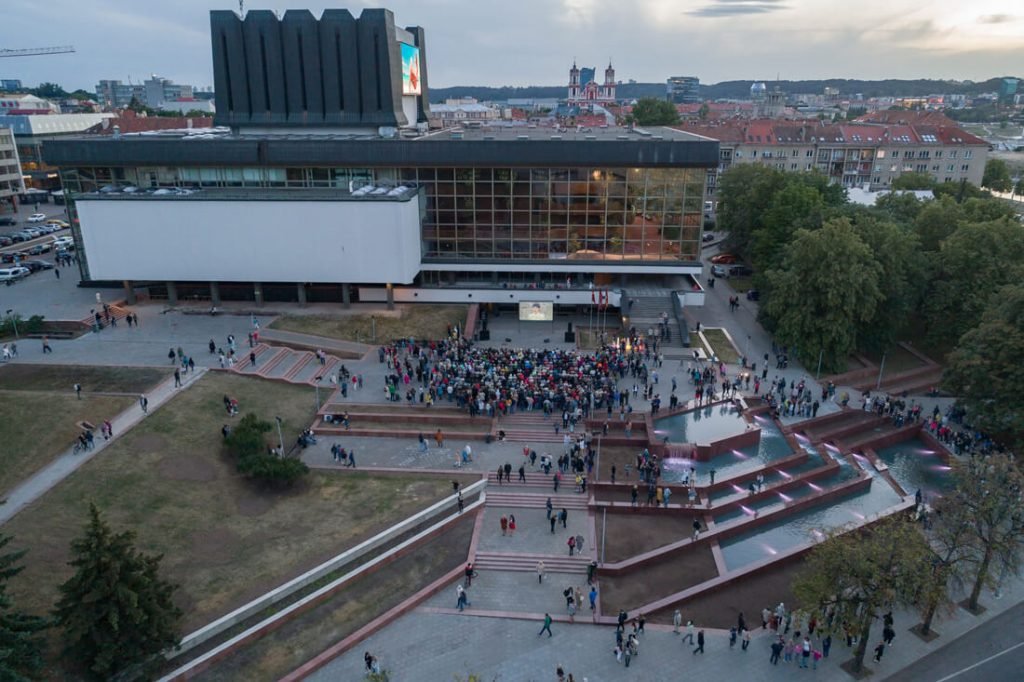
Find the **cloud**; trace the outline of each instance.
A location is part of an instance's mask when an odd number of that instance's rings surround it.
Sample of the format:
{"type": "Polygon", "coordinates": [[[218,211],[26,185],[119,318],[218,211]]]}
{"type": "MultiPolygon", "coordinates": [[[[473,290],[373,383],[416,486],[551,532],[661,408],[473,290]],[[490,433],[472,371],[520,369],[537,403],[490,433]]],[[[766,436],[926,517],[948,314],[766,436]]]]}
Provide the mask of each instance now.
{"type": "Polygon", "coordinates": [[[992,14],[988,15],[978,16],[977,23],[993,25],[996,24],[1001,24],[1014,22],[1019,20],[1019,17],[1007,14],[992,14]]]}
{"type": "Polygon", "coordinates": [[[784,4],[782,0],[712,0],[712,3],[685,13],[691,16],[714,18],[720,17],[770,13],[775,11],[788,9],[788,5],[784,4]]]}

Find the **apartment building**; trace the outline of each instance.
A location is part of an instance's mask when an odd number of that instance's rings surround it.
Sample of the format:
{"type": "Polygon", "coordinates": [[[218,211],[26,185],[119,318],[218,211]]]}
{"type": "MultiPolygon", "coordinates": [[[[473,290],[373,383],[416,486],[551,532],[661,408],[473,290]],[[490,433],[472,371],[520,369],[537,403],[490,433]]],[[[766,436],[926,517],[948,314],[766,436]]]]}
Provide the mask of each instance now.
{"type": "Polygon", "coordinates": [[[24,187],[17,149],[15,144],[13,130],[7,127],[0,127],[0,204],[7,203],[13,203],[13,197],[24,192],[24,187]]]}
{"type": "Polygon", "coordinates": [[[710,123],[689,123],[682,126],[683,130],[717,140],[719,144],[719,166],[708,174],[708,196],[712,197],[716,188],[718,175],[736,163],[756,163],[786,171],[818,171],[844,187],[867,187],[873,190],[887,189],[902,173],[913,172],[927,173],[938,183],[966,181],[976,185],[981,185],[989,143],[952,125],[942,125],[938,122],[914,124],[902,123],[878,123],[857,121],[837,124],[805,121],[735,120],[710,123]]]}

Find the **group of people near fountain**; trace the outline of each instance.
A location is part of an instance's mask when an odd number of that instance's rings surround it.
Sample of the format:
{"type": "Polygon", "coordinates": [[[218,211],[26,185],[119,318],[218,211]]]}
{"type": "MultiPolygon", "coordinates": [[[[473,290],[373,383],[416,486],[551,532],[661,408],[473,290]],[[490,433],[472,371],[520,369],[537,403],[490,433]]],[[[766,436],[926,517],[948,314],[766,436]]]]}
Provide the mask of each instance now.
{"type": "Polygon", "coordinates": [[[629,390],[619,390],[615,382],[628,376],[634,376],[649,386],[647,363],[651,352],[632,348],[627,351],[624,343],[607,345],[591,354],[571,350],[488,348],[477,346],[467,339],[445,339],[421,343],[402,340],[380,347],[378,357],[390,370],[386,378],[389,394],[395,394],[405,387],[419,397],[414,400],[427,404],[444,400],[468,410],[471,415],[506,415],[519,410],[543,410],[546,415],[562,412],[564,427],[569,428],[590,415],[590,409],[605,407],[610,417],[616,406],[624,420],[629,402],[629,390]]]}

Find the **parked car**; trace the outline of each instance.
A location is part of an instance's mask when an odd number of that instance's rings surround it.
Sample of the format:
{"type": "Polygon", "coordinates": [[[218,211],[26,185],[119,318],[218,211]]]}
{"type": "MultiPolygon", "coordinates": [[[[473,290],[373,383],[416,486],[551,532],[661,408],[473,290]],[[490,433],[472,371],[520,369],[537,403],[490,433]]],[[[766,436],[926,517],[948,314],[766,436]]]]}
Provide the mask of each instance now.
{"type": "Polygon", "coordinates": [[[36,238],[43,235],[42,231],[35,227],[26,227],[21,231],[29,236],[29,238],[36,238]]]}
{"type": "Polygon", "coordinates": [[[716,277],[726,277],[727,273],[724,267],[720,265],[713,265],[710,270],[712,275],[716,277]]]}
{"type": "Polygon", "coordinates": [[[20,263],[21,267],[26,267],[33,273],[42,270],[54,269],[54,264],[48,261],[38,260],[25,260],[20,263]]]}
{"type": "Polygon", "coordinates": [[[12,238],[7,235],[0,235],[0,246],[8,246],[14,243],[12,238]]]}
{"type": "Polygon", "coordinates": [[[739,261],[739,257],[734,254],[728,253],[724,253],[713,256],[710,261],[715,264],[733,264],[739,261]]]}
{"type": "Polygon", "coordinates": [[[61,228],[53,225],[45,224],[36,228],[43,234],[50,234],[56,232],[61,228]]]}
{"type": "Polygon", "coordinates": [[[703,242],[709,242],[714,241],[716,237],[715,237],[714,233],[710,232],[705,232],[702,238],[703,242]]]}
{"type": "Polygon", "coordinates": [[[26,268],[18,266],[10,267],[0,268],[0,282],[12,283],[22,279],[31,272],[26,268]]]}
{"type": "Polygon", "coordinates": [[[747,300],[752,301],[759,301],[759,289],[751,289],[746,292],[746,296],[747,300]]]}
{"type": "Polygon", "coordinates": [[[36,213],[31,215],[28,219],[28,223],[39,223],[43,222],[48,219],[45,214],[40,213],[36,213]]]}
{"type": "Polygon", "coordinates": [[[27,253],[32,256],[39,255],[50,252],[52,249],[52,244],[45,243],[41,243],[33,246],[28,249],[27,253]]]}
{"type": "Polygon", "coordinates": [[[729,275],[732,276],[742,277],[749,276],[753,274],[753,269],[746,265],[741,264],[729,267],[729,275]]]}
{"type": "Polygon", "coordinates": [[[22,260],[28,257],[28,253],[25,251],[19,251],[13,252],[5,252],[0,255],[0,262],[7,263],[12,263],[16,260],[22,260]]]}
{"type": "Polygon", "coordinates": [[[52,244],[57,247],[62,247],[68,244],[73,243],[73,238],[67,234],[62,236],[58,236],[53,238],[52,244]]]}
{"type": "Polygon", "coordinates": [[[17,219],[13,216],[0,216],[0,225],[7,226],[13,226],[17,224],[17,219]]]}
{"type": "Polygon", "coordinates": [[[46,225],[51,225],[55,226],[59,229],[65,229],[69,227],[68,223],[62,220],[58,219],[50,219],[46,221],[46,225]]]}

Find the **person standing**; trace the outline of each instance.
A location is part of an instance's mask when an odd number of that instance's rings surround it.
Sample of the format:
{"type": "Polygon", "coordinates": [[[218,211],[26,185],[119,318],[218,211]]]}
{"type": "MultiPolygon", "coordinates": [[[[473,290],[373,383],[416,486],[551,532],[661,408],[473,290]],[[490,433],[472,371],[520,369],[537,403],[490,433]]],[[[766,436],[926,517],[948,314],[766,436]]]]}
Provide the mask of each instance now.
{"type": "Polygon", "coordinates": [[[550,524],[550,530],[551,534],[555,534],[555,527],[557,519],[556,515],[552,514],[549,518],[550,524]]]}
{"type": "Polygon", "coordinates": [[[563,530],[567,528],[567,518],[568,514],[566,509],[562,507],[559,517],[563,526],[563,530]]]}
{"type": "Polygon", "coordinates": [[[589,593],[589,597],[590,607],[591,611],[595,611],[596,607],[597,591],[596,586],[592,585],[589,593]]]}
{"type": "Polygon", "coordinates": [[[805,636],[801,645],[801,658],[799,667],[804,668],[808,668],[808,665],[812,649],[809,637],[805,636]]]}
{"type": "Polygon", "coordinates": [[[516,528],[516,522],[514,514],[509,514],[509,521],[508,523],[509,535],[512,536],[514,535],[516,528]]]}
{"type": "Polygon", "coordinates": [[[697,632],[697,645],[693,652],[695,654],[699,653],[704,654],[705,637],[705,633],[703,629],[697,632]]]}
{"type": "Polygon", "coordinates": [[[576,550],[577,554],[582,555],[583,552],[584,538],[581,533],[575,536],[575,540],[576,550]]]}
{"type": "Polygon", "coordinates": [[[681,613],[678,608],[673,612],[673,620],[672,618],[673,628],[673,634],[679,635],[680,632],[679,628],[682,622],[681,613]]]}
{"type": "Polygon", "coordinates": [[[692,525],[693,529],[693,541],[696,542],[699,538],[701,530],[701,524],[699,519],[695,518],[692,525]]]}
{"type": "Polygon", "coordinates": [[[74,390],[76,394],[77,400],[81,400],[82,387],[80,383],[75,383],[73,387],[74,390]]]}
{"type": "Polygon", "coordinates": [[[541,584],[543,583],[544,574],[545,570],[545,565],[542,559],[537,563],[536,572],[537,570],[538,583],[541,584]]]}
{"type": "Polygon", "coordinates": [[[549,520],[552,516],[553,510],[553,506],[552,501],[550,497],[548,497],[545,505],[546,509],[547,517],[549,520]]]}
{"type": "Polygon", "coordinates": [[[500,524],[502,535],[505,536],[507,535],[508,521],[507,517],[503,514],[500,518],[500,524]]]}
{"type": "Polygon", "coordinates": [[[742,629],[742,639],[741,650],[746,651],[750,645],[751,639],[750,631],[747,629],[742,629]]]}
{"type": "Polygon", "coordinates": [[[776,639],[771,645],[771,649],[770,664],[774,665],[778,665],[779,660],[784,646],[782,642],[776,639]]]}
{"type": "Polygon", "coordinates": [[[249,355],[250,361],[252,366],[255,367],[256,365],[256,355],[255,351],[251,351],[249,355]]]}
{"type": "Polygon", "coordinates": [[[142,410],[144,414],[148,414],[148,400],[145,395],[139,395],[139,403],[142,410]]]}
{"type": "Polygon", "coordinates": [[[884,654],[885,649],[885,645],[884,641],[878,643],[874,650],[874,660],[876,663],[880,662],[884,654]]]}
{"type": "Polygon", "coordinates": [[[463,513],[464,509],[464,501],[461,489],[457,493],[458,495],[457,503],[458,507],[458,512],[459,514],[463,513]]]}
{"type": "Polygon", "coordinates": [[[181,387],[182,383],[181,382],[181,378],[180,371],[177,367],[174,372],[174,384],[175,388],[181,387]]]}
{"type": "Polygon", "coordinates": [[[547,612],[544,615],[543,625],[538,635],[538,636],[542,635],[546,630],[550,639],[553,635],[551,629],[552,618],[547,612]]]}
{"type": "Polygon", "coordinates": [[[521,465],[518,470],[519,477],[518,481],[525,484],[526,483],[525,472],[525,466],[521,465]]]}
{"type": "Polygon", "coordinates": [[[574,554],[575,545],[576,541],[574,536],[570,535],[567,541],[569,551],[569,555],[571,558],[574,554]]]}

